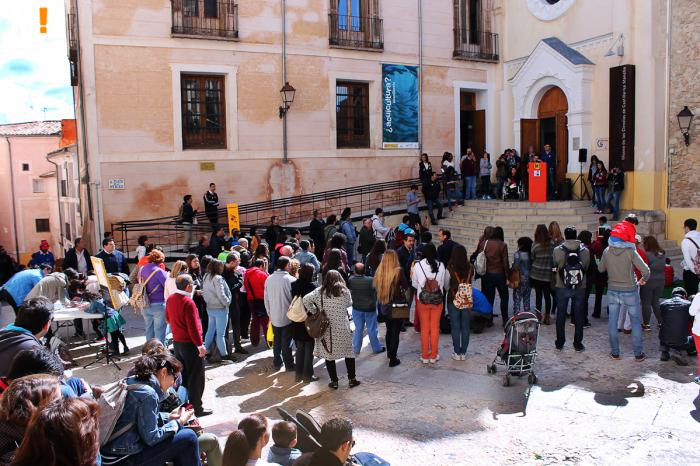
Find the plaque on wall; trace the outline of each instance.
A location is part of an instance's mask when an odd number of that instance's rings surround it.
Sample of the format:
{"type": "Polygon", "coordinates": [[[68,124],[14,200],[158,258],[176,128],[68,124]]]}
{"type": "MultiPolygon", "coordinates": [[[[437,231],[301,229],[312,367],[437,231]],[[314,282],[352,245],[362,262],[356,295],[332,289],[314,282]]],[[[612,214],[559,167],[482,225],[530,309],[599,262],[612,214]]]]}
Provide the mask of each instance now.
{"type": "Polygon", "coordinates": [[[610,68],[609,129],[609,167],[619,167],[626,171],[634,171],[635,98],[635,65],[624,65],[610,68]]]}

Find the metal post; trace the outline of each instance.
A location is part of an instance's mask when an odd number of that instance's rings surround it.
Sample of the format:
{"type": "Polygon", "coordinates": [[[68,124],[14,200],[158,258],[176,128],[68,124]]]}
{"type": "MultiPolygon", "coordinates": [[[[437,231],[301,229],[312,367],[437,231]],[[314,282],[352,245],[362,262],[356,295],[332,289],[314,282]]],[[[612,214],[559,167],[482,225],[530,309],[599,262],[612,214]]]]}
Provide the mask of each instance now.
{"type": "MultiPolygon", "coordinates": [[[[287,81],[286,76],[286,0],[281,0],[281,22],[282,20],[281,29],[282,53],[282,85],[284,86],[287,81]]],[[[282,116],[283,120],[283,163],[288,163],[287,121],[287,110],[288,110],[286,102],[284,102],[285,108],[282,116]]]]}

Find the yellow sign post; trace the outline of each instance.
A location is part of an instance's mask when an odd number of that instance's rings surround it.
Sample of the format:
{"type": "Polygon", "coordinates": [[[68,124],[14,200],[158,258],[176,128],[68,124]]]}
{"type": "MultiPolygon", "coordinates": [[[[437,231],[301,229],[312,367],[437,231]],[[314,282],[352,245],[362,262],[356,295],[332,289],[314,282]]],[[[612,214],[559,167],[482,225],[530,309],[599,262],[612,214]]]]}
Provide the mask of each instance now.
{"type": "Polygon", "coordinates": [[[240,231],[240,222],[238,205],[236,202],[231,204],[227,204],[227,215],[228,219],[229,235],[231,235],[233,230],[237,230],[240,231]]]}

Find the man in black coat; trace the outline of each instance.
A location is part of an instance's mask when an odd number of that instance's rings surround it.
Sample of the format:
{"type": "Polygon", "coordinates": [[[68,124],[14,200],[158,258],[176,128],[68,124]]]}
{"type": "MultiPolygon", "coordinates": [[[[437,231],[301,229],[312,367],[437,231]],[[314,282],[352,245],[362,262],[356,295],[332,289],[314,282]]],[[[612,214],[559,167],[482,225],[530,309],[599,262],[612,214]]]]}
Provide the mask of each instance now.
{"type": "Polygon", "coordinates": [[[313,212],[313,218],[310,223],[309,234],[310,239],[311,239],[316,247],[315,252],[318,259],[322,260],[323,253],[325,248],[325,237],[324,233],[325,223],[319,210],[316,208],[313,212]]]}
{"type": "Polygon", "coordinates": [[[110,238],[105,238],[102,243],[104,249],[95,256],[103,260],[106,272],[109,274],[113,274],[122,273],[128,276],[129,274],[129,267],[126,258],[121,251],[117,250],[114,239],[110,238]]]}
{"type": "Polygon", "coordinates": [[[205,193],[203,197],[205,208],[205,213],[211,224],[212,231],[215,231],[218,226],[218,218],[219,200],[218,195],[216,192],[216,187],[215,183],[210,183],[209,190],[205,193]]]}
{"type": "Polygon", "coordinates": [[[275,247],[278,243],[281,237],[284,232],[282,227],[279,225],[279,221],[278,217],[273,215],[271,218],[270,224],[267,228],[264,237],[268,244],[270,251],[273,251],[275,247]]]}
{"type": "Polygon", "coordinates": [[[443,214],[442,204],[440,198],[441,184],[436,173],[433,173],[430,181],[426,188],[426,202],[431,222],[434,226],[438,224],[433,212],[433,206],[437,205],[438,213],[438,219],[444,218],[442,214],[443,214]]]}
{"type": "Polygon", "coordinates": [[[441,243],[437,250],[438,260],[447,266],[450,260],[452,253],[452,251],[456,243],[451,239],[451,231],[444,229],[440,229],[438,232],[438,237],[441,243]]]}
{"type": "Polygon", "coordinates": [[[92,272],[93,268],[89,253],[83,246],[82,238],[79,237],[75,239],[75,246],[67,251],[63,263],[63,269],[72,268],[80,273],[87,274],[92,272]]]}
{"type": "Polygon", "coordinates": [[[212,234],[210,241],[210,248],[209,246],[210,254],[216,259],[220,253],[224,250],[228,250],[230,246],[230,241],[226,239],[225,234],[225,230],[223,226],[219,226],[212,234]]]}
{"type": "Polygon", "coordinates": [[[41,339],[48,333],[53,317],[53,303],[45,297],[37,297],[25,301],[19,308],[14,324],[8,326],[0,331],[0,378],[7,375],[12,361],[17,353],[25,349],[42,346],[41,339]]]}

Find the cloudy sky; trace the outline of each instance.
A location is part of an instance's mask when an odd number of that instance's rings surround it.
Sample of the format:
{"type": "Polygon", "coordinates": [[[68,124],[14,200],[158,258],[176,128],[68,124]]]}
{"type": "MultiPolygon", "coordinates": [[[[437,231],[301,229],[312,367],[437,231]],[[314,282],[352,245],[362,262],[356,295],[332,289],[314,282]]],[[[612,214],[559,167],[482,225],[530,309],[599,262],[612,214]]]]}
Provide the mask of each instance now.
{"type": "Polygon", "coordinates": [[[0,12],[0,124],[50,119],[73,118],[73,105],[66,45],[64,5],[62,0],[10,0],[4,2],[0,12]],[[47,34],[40,34],[39,7],[48,7],[47,34]]]}

